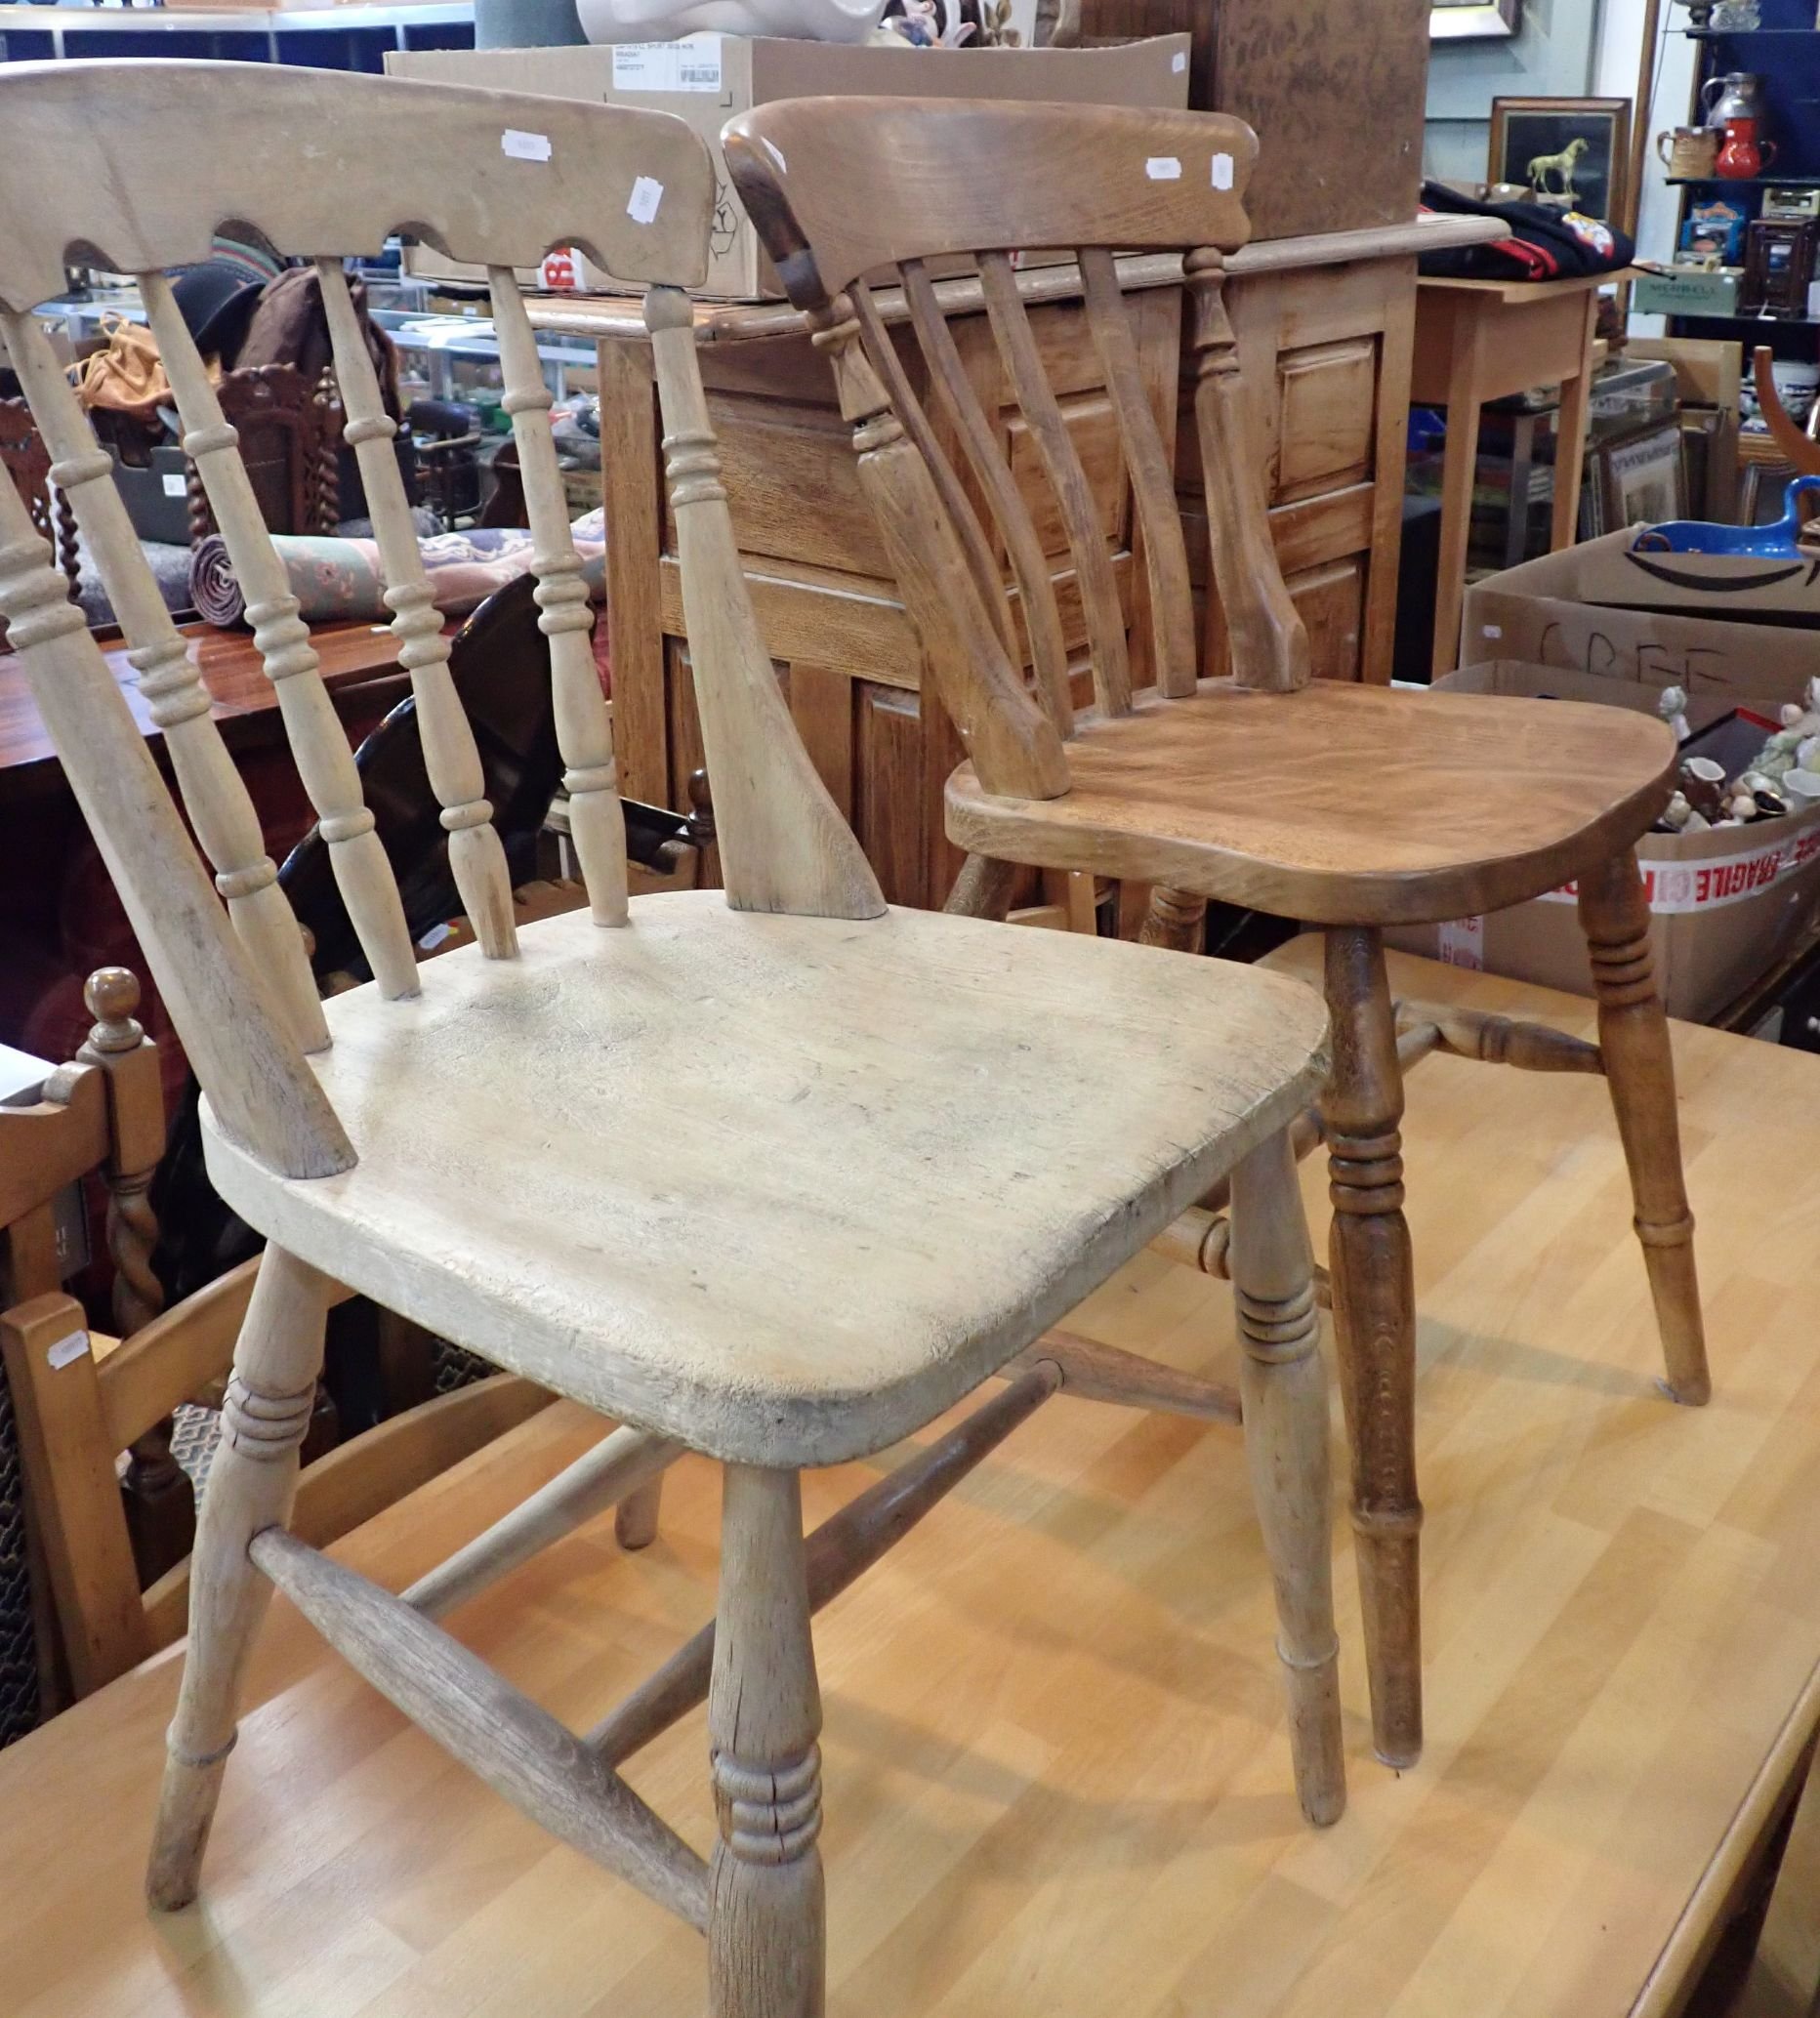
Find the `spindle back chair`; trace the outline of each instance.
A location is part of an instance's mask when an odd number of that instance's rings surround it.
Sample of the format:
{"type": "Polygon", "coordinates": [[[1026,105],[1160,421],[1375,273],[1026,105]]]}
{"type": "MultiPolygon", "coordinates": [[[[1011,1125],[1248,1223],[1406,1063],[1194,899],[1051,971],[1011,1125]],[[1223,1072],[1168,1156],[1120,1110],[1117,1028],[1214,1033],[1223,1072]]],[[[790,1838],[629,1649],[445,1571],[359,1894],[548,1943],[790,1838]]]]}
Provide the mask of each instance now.
{"type": "MultiPolygon", "coordinates": [[[[270,1586],[282,1587],[354,1666],[430,1734],[543,1824],[706,1932],[715,2018],[812,2018],[823,2009],[819,1715],[808,1618],[1043,1402],[1096,1362],[1043,1332],[1209,1187],[1230,1174],[1250,1453],[1277,1596],[1292,1750],[1304,1810],[1329,1822],[1344,1803],[1326,1509],[1326,1409],[1306,1243],[1286,1133],[1325,1070],[1326,1017],[1311,993],[1282,978],[1096,940],[888,907],[793,728],[739,566],[683,290],[703,277],[715,188],[708,150],[680,119],[626,108],[263,66],[106,62],[0,72],[0,324],[128,632],[230,928],[119,694],[11,489],[0,485],[0,611],[202,1086],[210,1178],[267,1243],[237,1345],[191,1573],[190,1636],[147,1884],[162,1908],[190,1902],[234,1734],[237,1677],[270,1586]],[[515,930],[501,859],[340,265],[399,227],[486,268],[530,514],[575,843],[592,907],[515,930]],[[391,876],[299,618],[162,269],[201,255],[227,216],[319,263],[341,384],[457,877],[478,941],[417,968],[391,876]],[[533,337],[511,274],[570,244],[644,294],[724,889],[627,898],[607,715],[595,678],[533,337]],[[95,446],[31,316],[83,254],[138,274],[184,422],[375,979],[319,1005],[251,813],[176,635],[152,602],[95,446]],[[515,1373],[622,1421],[593,1453],[398,1598],[350,1575],[286,1530],[330,1298],[342,1283],[515,1373]],[[686,1447],[726,1469],[719,1622],[586,1737],[564,1729],[430,1622],[578,1522],[641,1491],[686,1447]],[[712,1870],[617,1775],[617,1762],[707,1696],[720,1833],[712,1870]],[[869,1454],[917,1431],[996,1374],[1013,1383],[805,1543],[798,1471],[869,1454]]],[[[1228,1395],[1178,1378],[1185,1413],[1232,1417],[1228,1395]]]]}
{"type": "Polygon", "coordinates": [[[903,597],[970,755],[946,787],[948,837],[972,852],[949,908],[1002,914],[1013,863],[1118,877],[1152,885],[1146,942],[1194,947],[1211,897],[1327,927],[1327,990],[1338,1045],[1322,1115],[1332,1161],[1334,1301],[1352,1443],[1354,1505],[1378,1750],[1391,1764],[1413,1763],[1422,1744],[1412,1276],[1402,1199],[1400,1067],[1380,928],[1496,911],[1577,880],[1601,1018],[1598,1049],[1549,1032],[1451,1026],[1448,1048],[1518,1065],[1607,1073],[1674,1397],[1697,1404],[1710,1391],[1665,1021],[1649,970],[1649,921],[1633,848],[1666,802],[1677,760],[1663,724],[1617,709],[1460,693],[1410,694],[1311,679],[1306,636],[1276,556],[1224,291],[1227,258],[1247,243],[1244,198],[1258,144],[1243,123],[1220,115],[1131,108],[850,99],[771,103],[734,119],[723,136],[731,175],[789,293],[826,353],[903,597]],[[1068,416],[1047,380],[1017,288],[1015,253],[1071,248],[1141,532],[1150,692],[1134,694],[1125,612],[1068,416]],[[1210,545],[1208,605],[1198,621],[1168,439],[1139,378],[1115,255],[1181,252],[1210,545]],[[1004,405],[982,399],[949,335],[931,261],[974,257],[1003,374],[1004,405]],[[1053,571],[1012,464],[1007,407],[1018,409],[1068,539],[1066,564],[1053,571]],[[901,283],[930,400],[965,460],[953,468],[872,290],[901,283]],[[1084,638],[1095,705],[1076,717],[1067,644],[1084,638]]]}

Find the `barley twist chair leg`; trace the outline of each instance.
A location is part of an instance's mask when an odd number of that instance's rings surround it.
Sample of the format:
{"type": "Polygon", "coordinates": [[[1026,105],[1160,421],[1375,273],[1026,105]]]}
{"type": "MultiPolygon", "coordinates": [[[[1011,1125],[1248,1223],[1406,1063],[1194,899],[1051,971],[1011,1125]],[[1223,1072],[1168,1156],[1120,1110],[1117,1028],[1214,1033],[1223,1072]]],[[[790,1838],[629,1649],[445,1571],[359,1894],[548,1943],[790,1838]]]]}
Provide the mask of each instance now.
{"type": "Polygon", "coordinates": [[[1303,1812],[1315,1825],[1333,1824],[1344,1809],[1345,1794],[1331,1567],[1331,1496],[1327,1380],[1320,1353],[1309,1244],[1290,1141],[1281,1133],[1250,1154],[1233,1174],[1231,1267],[1241,1342],[1245,1438],[1254,1493],[1273,1577],[1296,1784],[1303,1812]]]}
{"type": "Polygon", "coordinates": [[[268,1247],[239,1338],[223,1411],[223,1434],[203,1499],[191,1575],[188,1651],[177,1710],[169,1732],[167,1760],[146,1880],[152,1905],[174,1911],[192,1902],[227,1762],[235,1740],[237,1698],[246,1659],[272,1587],[248,1559],[248,1546],[256,1533],[287,1521],[295,1493],[299,1448],[310,1425],[323,1350],[330,1283],[285,1251],[268,1247]]]}
{"type": "Polygon", "coordinates": [[[1600,1048],[1634,1194],[1635,1230],[1642,1248],[1665,1358],[1667,1390],[1675,1401],[1703,1405],[1712,1393],[1693,1249],[1693,1221],[1685,1190],[1678,1132],[1672,1048],[1666,1014],[1653,981],[1648,909],[1634,851],[1624,850],[1579,880],[1579,906],[1597,998],[1600,1048]]]}
{"type": "Polygon", "coordinates": [[[719,1833],[711,1865],[708,1937],[711,2018],[823,2018],[825,2007],[825,1906],[820,1855],[820,1705],[813,1657],[799,1474],[731,1464],[725,1466],[720,1595],[709,1703],[709,1728],[719,1833]]]}
{"type": "Polygon", "coordinates": [[[664,1480],[661,1472],[619,1502],[615,1515],[615,1531],[617,1543],[624,1550],[635,1551],[647,1547],[655,1541],[658,1530],[664,1480]]]}
{"type": "Polygon", "coordinates": [[[1415,1474],[1415,1314],[1413,1261],[1404,1202],[1400,1133],[1403,1091],[1381,936],[1376,929],[1345,927],[1326,933],[1326,995],[1334,1026],[1334,1066],[1320,1108],[1329,1148],[1332,1203],[1330,1268],[1336,1335],[1352,1464],[1352,1505],[1377,1753],[1393,1768],[1414,1765],[1422,1750],[1420,1540],[1422,1513],[1415,1474]]]}

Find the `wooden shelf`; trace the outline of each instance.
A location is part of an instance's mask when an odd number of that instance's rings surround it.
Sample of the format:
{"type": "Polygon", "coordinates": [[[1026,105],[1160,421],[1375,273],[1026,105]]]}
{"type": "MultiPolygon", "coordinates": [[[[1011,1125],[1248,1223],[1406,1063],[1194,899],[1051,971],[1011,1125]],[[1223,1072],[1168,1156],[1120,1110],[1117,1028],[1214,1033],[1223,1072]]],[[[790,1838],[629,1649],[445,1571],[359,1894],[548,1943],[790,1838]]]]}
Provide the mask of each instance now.
{"type": "Polygon", "coordinates": [[[1744,178],[1718,176],[1697,177],[1670,177],[1666,179],[1670,186],[1719,186],[1751,187],[1771,186],[1796,187],[1820,187],[1820,175],[1782,174],[1744,178]]]}

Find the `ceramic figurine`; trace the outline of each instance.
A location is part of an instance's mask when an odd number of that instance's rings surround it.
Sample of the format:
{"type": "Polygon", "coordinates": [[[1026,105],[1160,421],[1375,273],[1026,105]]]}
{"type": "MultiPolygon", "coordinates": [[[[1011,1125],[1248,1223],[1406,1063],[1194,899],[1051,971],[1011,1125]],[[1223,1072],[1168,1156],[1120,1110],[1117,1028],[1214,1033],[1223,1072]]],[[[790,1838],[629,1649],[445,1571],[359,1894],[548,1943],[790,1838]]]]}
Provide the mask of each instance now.
{"type": "Polygon", "coordinates": [[[1676,684],[1664,687],[1658,703],[1657,714],[1671,726],[1678,742],[1686,742],[1691,732],[1686,715],[1687,695],[1684,689],[1676,684]]]}
{"type": "Polygon", "coordinates": [[[887,16],[872,40],[887,46],[897,40],[908,41],[912,46],[957,48],[965,45],[975,35],[975,24],[963,19],[959,0],[902,0],[901,13],[887,16]]]}
{"type": "Polygon", "coordinates": [[[1693,816],[1691,805],[1683,793],[1677,790],[1672,794],[1670,801],[1655,824],[1655,832],[1676,833],[1686,830],[1693,816]]]}

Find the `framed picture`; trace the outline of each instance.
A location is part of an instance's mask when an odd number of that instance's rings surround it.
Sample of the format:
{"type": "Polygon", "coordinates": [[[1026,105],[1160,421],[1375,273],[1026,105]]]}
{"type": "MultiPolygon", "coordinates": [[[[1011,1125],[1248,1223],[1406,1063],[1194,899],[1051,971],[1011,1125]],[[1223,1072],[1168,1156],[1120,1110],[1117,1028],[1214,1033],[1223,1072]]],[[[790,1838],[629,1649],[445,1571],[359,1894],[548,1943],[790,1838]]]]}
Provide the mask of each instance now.
{"type": "Polygon", "coordinates": [[[1613,530],[1642,524],[1654,524],[1685,516],[1685,479],[1681,429],[1677,420],[1603,447],[1596,457],[1603,527],[1613,530]]]}
{"type": "Polygon", "coordinates": [[[1607,223],[1623,217],[1629,155],[1631,102],[1625,99],[1498,98],[1492,103],[1488,182],[1527,187],[1533,200],[1556,204],[1607,223]]]}
{"type": "Polygon", "coordinates": [[[1520,27],[1522,0],[1431,0],[1429,33],[1431,41],[1511,37],[1520,27]]]}

